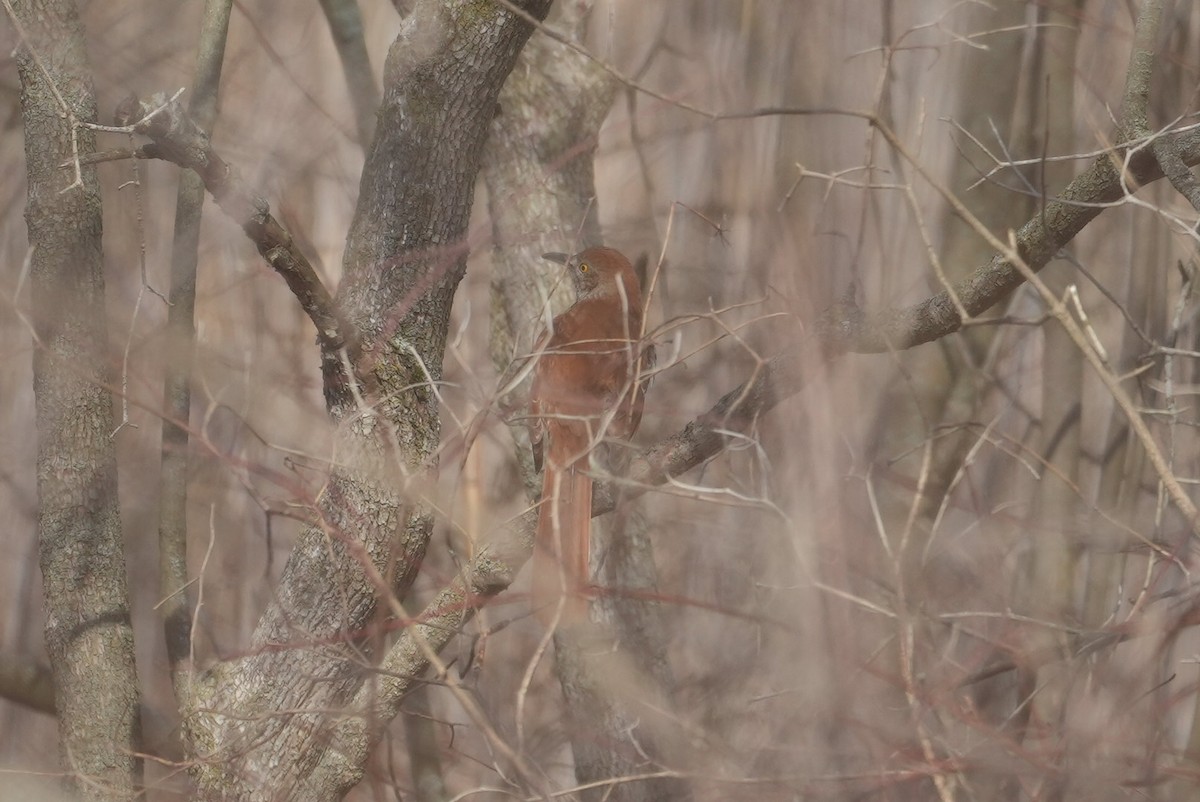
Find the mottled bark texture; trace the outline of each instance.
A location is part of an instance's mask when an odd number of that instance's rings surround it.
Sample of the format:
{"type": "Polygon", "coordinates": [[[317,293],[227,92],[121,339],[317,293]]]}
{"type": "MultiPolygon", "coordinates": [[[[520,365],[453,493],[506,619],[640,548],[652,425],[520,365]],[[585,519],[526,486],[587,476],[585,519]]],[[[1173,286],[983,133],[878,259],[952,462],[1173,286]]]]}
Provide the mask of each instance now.
{"type": "Polygon", "coordinates": [[[27,223],[32,254],[30,279],[35,340],[33,372],[38,436],[37,482],[39,501],[38,526],[46,621],[45,636],[55,682],[61,756],[70,787],[84,799],[131,799],[140,780],[138,695],[118,499],[113,410],[101,246],[101,200],[94,168],[62,169],[62,163],[94,150],[94,135],[77,123],[96,120],[96,108],[81,23],[72,0],[38,0],[13,3],[25,40],[17,53],[28,177],[27,223]]]}
{"type": "MultiPolygon", "coordinates": [[[[423,558],[432,520],[419,483],[408,479],[425,473],[440,437],[435,386],[440,379],[451,300],[465,268],[465,236],[480,156],[500,89],[532,27],[491,2],[434,0],[417,5],[388,53],[379,121],[363,172],[359,200],[347,244],[338,302],[342,313],[361,338],[361,357],[353,372],[369,376],[374,404],[363,404],[361,393],[332,395],[330,412],[339,423],[334,470],[318,502],[319,525],[306,530],[287,564],[275,600],[258,624],[251,655],[216,666],[207,678],[189,723],[200,759],[194,777],[206,798],[249,800],[326,800],[339,798],[361,779],[366,755],[382,730],[381,722],[364,720],[379,706],[344,709],[354,697],[364,698],[364,660],[354,640],[374,614],[380,590],[369,582],[360,561],[369,558],[402,599],[423,558]]],[[[521,6],[541,18],[550,0],[529,0],[521,6]]]]}

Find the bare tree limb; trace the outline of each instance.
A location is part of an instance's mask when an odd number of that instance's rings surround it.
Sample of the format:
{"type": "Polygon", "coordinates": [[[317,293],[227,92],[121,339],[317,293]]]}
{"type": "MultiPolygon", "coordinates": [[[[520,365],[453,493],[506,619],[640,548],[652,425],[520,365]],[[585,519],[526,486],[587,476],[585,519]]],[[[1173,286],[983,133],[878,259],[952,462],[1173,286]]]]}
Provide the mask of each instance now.
{"type": "Polygon", "coordinates": [[[110,380],[102,243],[102,203],[96,169],[76,166],[74,180],[64,188],[59,165],[67,153],[74,157],[94,151],[96,137],[83,125],[96,119],[96,100],[82,22],[73,0],[2,0],[23,42],[15,54],[19,77],[28,191],[26,218],[29,243],[33,333],[33,383],[37,433],[38,546],[43,582],[45,641],[54,679],[60,757],[71,791],[81,799],[129,800],[142,780],[140,703],[119,501],[113,399],[106,387],[110,380]]]}
{"type": "MultiPolygon", "coordinates": [[[[951,334],[963,325],[947,290],[908,307],[866,315],[856,308],[836,307],[821,318],[810,337],[756,367],[752,377],[723,396],[710,410],[694,419],[675,434],[639,452],[633,459],[623,492],[636,495],[684,473],[722,452],[727,442],[726,431],[740,431],[782,401],[800,391],[822,360],[844,353],[872,353],[909,348],[951,334]]],[[[1164,176],[1152,153],[1142,150],[1132,154],[1124,180],[1115,163],[1120,164],[1118,152],[1101,156],[1046,207],[1045,213],[1033,217],[1015,234],[1017,247],[1029,269],[1036,272],[1092,219],[1124,196],[1126,183],[1139,187],[1164,176]]],[[[990,261],[953,287],[970,315],[979,315],[1023,282],[1022,272],[998,253],[990,261]]],[[[1190,132],[1169,137],[1187,165],[1200,164],[1200,133],[1190,132]]],[[[607,482],[594,488],[593,516],[613,510],[616,489],[607,482]]]]}
{"type": "Polygon", "coordinates": [[[371,385],[364,380],[365,372],[359,370],[361,347],[359,335],[340,313],[332,296],[288,231],[271,213],[268,201],[244,183],[237,169],[226,162],[213,150],[207,132],[192,119],[179,103],[159,94],[147,103],[132,95],[122,101],[116,112],[116,122],[154,140],[142,149],[145,153],[195,171],[222,210],[241,226],[268,264],[282,276],[317,330],[326,382],[326,395],[348,395],[348,384],[342,352],[358,374],[358,386],[369,390],[371,385]]]}
{"type": "MultiPolygon", "coordinates": [[[[201,221],[205,188],[197,173],[187,170],[181,172],[177,192],[166,333],[169,357],[165,362],[159,519],[159,571],[164,634],[176,697],[182,709],[190,708],[192,627],[193,609],[188,593],[187,546],[188,451],[189,445],[188,423],[191,409],[191,384],[195,338],[194,308],[201,221]]],[[[218,91],[231,10],[231,0],[207,0],[199,40],[194,88],[190,100],[190,112],[197,125],[210,132],[215,124],[218,91]]]]}
{"type": "MultiPolygon", "coordinates": [[[[969,315],[979,315],[1026,280],[1020,268],[999,252],[985,265],[944,292],[900,310],[887,310],[867,316],[856,309],[836,309],[821,318],[806,345],[825,354],[897,352],[954,333],[963,323],[949,292],[955,292],[969,315]]],[[[784,352],[760,365],[751,379],[725,395],[714,407],[687,425],[683,430],[637,455],[629,471],[630,493],[640,492],[637,487],[659,485],[713,457],[726,447],[724,430],[742,431],[751,421],[803,387],[806,378],[804,366],[818,364],[813,354],[784,352]]],[[[1120,151],[1099,157],[1056,198],[1015,233],[1014,248],[1025,268],[1036,273],[1089,222],[1134,187],[1163,178],[1163,171],[1151,152],[1143,148],[1128,155],[1127,174],[1120,171],[1120,151]]],[[[1200,134],[1191,131],[1173,136],[1165,134],[1186,164],[1200,163],[1200,134]]],[[[613,509],[612,485],[597,485],[593,491],[593,515],[613,509]]]]}

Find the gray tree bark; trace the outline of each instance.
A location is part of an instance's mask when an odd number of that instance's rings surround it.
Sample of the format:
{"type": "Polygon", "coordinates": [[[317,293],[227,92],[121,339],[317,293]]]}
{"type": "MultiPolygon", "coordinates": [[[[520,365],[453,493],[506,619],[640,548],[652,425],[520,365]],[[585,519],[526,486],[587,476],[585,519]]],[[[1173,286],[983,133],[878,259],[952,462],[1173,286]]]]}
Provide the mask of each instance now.
{"type": "MultiPolygon", "coordinates": [[[[440,438],[438,393],[451,302],[465,269],[467,225],[481,153],[501,87],[532,27],[497,4],[435,0],[419,4],[405,21],[387,59],[379,124],[363,170],[358,205],[348,239],[338,305],[361,339],[361,359],[351,374],[366,378],[361,386],[326,385],[330,411],[339,423],[335,467],[315,511],[320,522],[305,532],[286,567],[275,600],[256,628],[252,655],[215,666],[203,680],[188,721],[196,754],[210,759],[199,762],[193,775],[206,799],[338,799],[361,779],[367,752],[382,732],[381,722],[344,720],[337,714],[364,686],[369,660],[356,642],[385,591],[403,599],[421,563],[433,523],[422,485],[440,438]],[[390,590],[372,579],[393,577],[390,590]],[[327,754],[334,747],[344,759],[327,754]]],[[[551,0],[527,0],[519,6],[540,19],[551,0]]],[[[379,708],[370,705],[359,717],[377,715],[379,708]]]]}
{"type": "Polygon", "coordinates": [[[38,439],[37,482],[39,502],[38,527],[46,619],[45,638],[54,677],[61,757],[70,788],[85,799],[131,799],[140,780],[138,690],[117,490],[117,471],[101,243],[101,200],[94,167],[62,168],[63,163],[94,152],[94,135],[78,123],[96,121],[96,106],[82,25],[72,0],[38,0],[13,3],[24,42],[17,53],[28,177],[27,222],[32,253],[30,274],[34,332],[34,385],[38,439]]]}

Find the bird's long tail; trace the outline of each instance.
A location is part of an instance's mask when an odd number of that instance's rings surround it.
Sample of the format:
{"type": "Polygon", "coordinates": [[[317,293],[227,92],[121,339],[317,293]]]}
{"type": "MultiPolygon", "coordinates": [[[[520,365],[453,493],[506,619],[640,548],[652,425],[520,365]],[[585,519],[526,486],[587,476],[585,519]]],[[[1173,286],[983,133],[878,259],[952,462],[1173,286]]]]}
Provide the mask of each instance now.
{"type": "Polygon", "coordinates": [[[561,624],[577,624],[587,620],[587,598],[585,594],[589,582],[590,526],[592,499],[592,479],[579,467],[556,469],[548,465],[544,473],[542,503],[538,524],[533,560],[532,606],[539,621],[546,625],[552,623],[562,604],[561,624]]]}

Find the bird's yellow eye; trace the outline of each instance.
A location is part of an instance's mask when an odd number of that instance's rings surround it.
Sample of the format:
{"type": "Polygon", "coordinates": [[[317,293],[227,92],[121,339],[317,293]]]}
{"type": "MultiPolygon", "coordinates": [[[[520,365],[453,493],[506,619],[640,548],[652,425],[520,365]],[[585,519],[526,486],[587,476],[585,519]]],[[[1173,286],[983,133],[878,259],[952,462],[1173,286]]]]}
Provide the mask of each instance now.
{"type": "Polygon", "coordinates": [[[581,263],[578,268],[581,273],[587,273],[590,269],[589,264],[585,263],[581,263]]]}

